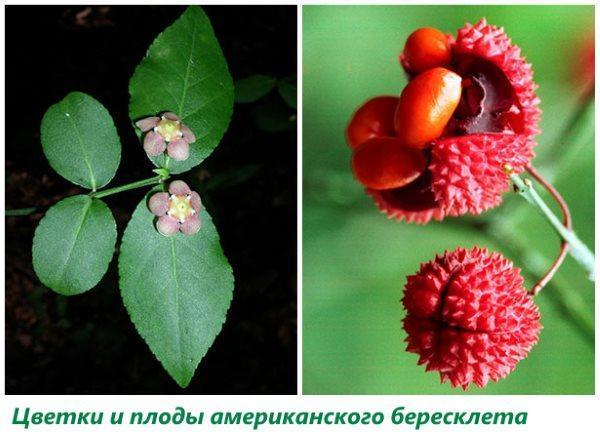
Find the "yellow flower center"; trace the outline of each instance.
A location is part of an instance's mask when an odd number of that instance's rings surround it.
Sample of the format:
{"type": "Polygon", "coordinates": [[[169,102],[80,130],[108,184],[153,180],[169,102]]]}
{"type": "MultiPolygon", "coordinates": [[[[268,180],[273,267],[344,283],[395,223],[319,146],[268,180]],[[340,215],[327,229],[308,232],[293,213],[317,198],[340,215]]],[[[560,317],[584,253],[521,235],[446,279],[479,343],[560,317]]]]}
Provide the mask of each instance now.
{"type": "Polygon", "coordinates": [[[195,212],[191,205],[190,198],[187,196],[182,195],[182,196],[171,195],[169,203],[169,207],[168,214],[173,218],[177,220],[182,223],[194,214],[195,212]]]}
{"type": "Polygon", "coordinates": [[[180,122],[164,118],[157,123],[156,130],[160,136],[164,138],[168,142],[181,138],[183,134],[182,133],[180,127],[180,122]]]}

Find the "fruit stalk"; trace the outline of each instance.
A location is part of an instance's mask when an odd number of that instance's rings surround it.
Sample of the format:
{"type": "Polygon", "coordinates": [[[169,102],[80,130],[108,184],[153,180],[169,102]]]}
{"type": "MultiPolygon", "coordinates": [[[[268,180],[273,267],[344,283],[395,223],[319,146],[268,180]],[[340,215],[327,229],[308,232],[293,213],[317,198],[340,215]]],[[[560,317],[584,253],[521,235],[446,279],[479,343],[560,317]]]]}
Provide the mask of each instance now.
{"type": "MultiPolygon", "coordinates": [[[[506,172],[510,177],[518,193],[528,202],[536,207],[554,229],[563,241],[559,255],[557,259],[558,263],[553,264],[548,273],[540,280],[543,284],[547,283],[555,272],[562,261],[561,255],[566,247],[572,256],[587,272],[590,280],[594,282],[595,276],[595,257],[591,250],[582,242],[571,228],[564,224],[570,225],[570,218],[567,205],[554,188],[549,185],[533,167],[527,167],[528,172],[547,189],[561,207],[565,220],[565,224],[560,221],[544,201],[534,187],[532,182],[528,178],[523,179],[518,174],[514,173],[510,167],[505,167],[506,172]],[[550,277],[546,277],[549,273],[550,277]]],[[[539,292],[539,288],[531,293],[539,292]]]]}

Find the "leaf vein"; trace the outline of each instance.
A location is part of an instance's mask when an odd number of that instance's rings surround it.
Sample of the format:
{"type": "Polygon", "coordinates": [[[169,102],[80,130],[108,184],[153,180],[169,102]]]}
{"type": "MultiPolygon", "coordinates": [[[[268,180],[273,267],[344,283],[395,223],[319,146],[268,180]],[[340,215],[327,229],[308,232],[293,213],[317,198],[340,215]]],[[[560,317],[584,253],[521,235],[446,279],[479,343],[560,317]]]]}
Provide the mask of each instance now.
{"type": "Polygon", "coordinates": [[[66,272],[66,268],[68,265],[72,256],[72,253],[76,243],[79,235],[83,227],[83,225],[87,217],[89,211],[92,204],[92,199],[88,197],[85,204],[83,208],[82,214],[75,232],[73,240],[69,247],[65,261],[57,272],[58,276],[56,281],[59,281],[64,278],[66,272]]]}
{"type": "Polygon", "coordinates": [[[181,117],[186,96],[189,78],[190,70],[195,48],[196,32],[197,21],[193,20],[192,36],[192,40],[189,58],[188,59],[186,71],[179,108],[178,112],[177,114],[181,117]]]}
{"type": "Polygon", "coordinates": [[[176,288],[175,293],[176,309],[178,333],[178,341],[179,349],[180,365],[184,365],[185,363],[183,356],[182,334],[181,321],[181,317],[180,298],[181,288],[179,282],[177,270],[177,260],[175,250],[174,238],[169,238],[170,242],[172,263],[172,270],[176,288]]]}
{"type": "MultiPolygon", "coordinates": [[[[179,101],[176,97],[167,86],[164,86],[164,84],[169,82],[165,80],[165,77],[156,70],[152,69],[148,69],[148,73],[149,72],[157,77],[163,86],[164,87],[161,87],[173,100],[176,104],[179,101]]],[[[165,110],[163,109],[159,109],[159,111],[161,110],[165,110]]],[[[166,109],[169,110],[171,109],[166,109]]]]}
{"type": "MultiPolygon", "coordinates": [[[[87,150],[83,141],[81,134],[77,125],[74,121],[70,116],[66,116],[67,119],[72,126],[75,132],[84,162],[87,168],[89,173],[93,191],[96,191],[96,181],[91,165],[87,156],[87,150]]],[[[62,110],[65,114],[69,114],[69,110],[64,110],[64,99],[60,104],[62,110]]]]}

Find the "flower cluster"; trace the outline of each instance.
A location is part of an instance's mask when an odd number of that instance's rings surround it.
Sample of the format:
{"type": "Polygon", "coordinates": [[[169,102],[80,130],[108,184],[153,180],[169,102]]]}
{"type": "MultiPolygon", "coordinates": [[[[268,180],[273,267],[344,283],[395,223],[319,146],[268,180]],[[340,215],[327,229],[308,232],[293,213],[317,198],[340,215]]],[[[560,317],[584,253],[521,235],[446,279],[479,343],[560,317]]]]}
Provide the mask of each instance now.
{"type": "Polygon", "coordinates": [[[160,155],[167,151],[168,156],[177,161],[181,161],[186,160],[189,156],[189,144],[194,143],[196,139],[195,135],[187,126],[183,124],[179,116],[171,112],[164,112],[159,116],[147,117],[136,122],[136,126],[145,134],[143,145],[146,152],[151,157],[160,155]]]}
{"type": "Polygon", "coordinates": [[[199,194],[191,190],[187,184],[180,180],[175,180],[169,184],[168,192],[159,192],[152,195],[149,200],[148,206],[151,212],[158,217],[156,224],[157,229],[163,236],[171,236],[180,231],[187,235],[192,235],[198,232],[201,226],[201,221],[199,213],[202,206],[199,194]]]}
{"type": "Polygon", "coordinates": [[[347,141],[353,152],[353,167],[356,178],[364,185],[380,210],[390,217],[420,224],[468,213],[479,214],[501,203],[501,196],[510,186],[503,165],[509,165],[517,173],[522,172],[533,157],[534,137],[538,132],[539,110],[531,68],[501,28],[490,25],[483,19],[475,25],[468,24],[458,31],[456,39],[431,28],[420,29],[410,36],[399,59],[410,80],[400,97],[382,96],[371,99],[356,111],[347,129],[347,141]]]}
{"type": "Polygon", "coordinates": [[[419,355],[418,364],[426,364],[426,371],[439,371],[442,382],[449,381],[453,387],[460,386],[465,390],[472,383],[480,387],[504,377],[513,370],[516,364],[527,355],[538,339],[541,328],[539,310],[523,286],[523,279],[516,268],[500,254],[477,248],[469,250],[458,248],[422,265],[417,274],[408,276],[402,302],[407,312],[404,322],[404,328],[407,333],[408,351],[419,355]]]}

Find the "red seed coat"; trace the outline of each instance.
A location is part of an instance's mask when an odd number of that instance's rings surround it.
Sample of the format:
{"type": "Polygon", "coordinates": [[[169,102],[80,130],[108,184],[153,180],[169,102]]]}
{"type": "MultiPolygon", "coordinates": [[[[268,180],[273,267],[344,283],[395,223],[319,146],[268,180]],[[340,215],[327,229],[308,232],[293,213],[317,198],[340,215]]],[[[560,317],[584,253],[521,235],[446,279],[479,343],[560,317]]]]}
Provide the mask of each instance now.
{"type": "Polygon", "coordinates": [[[406,185],[418,178],[427,166],[427,158],[422,151],[411,148],[404,147],[398,139],[387,137],[377,137],[369,140],[356,150],[352,159],[352,165],[355,177],[366,187],[380,190],[398,188],[406,185]]]}
{"type": "Polygon", "coordinates": [[[430,142],[442,135],[447,124],[459,103],[461,95],[461,77],[449,70],[440,67],[427,70],[416,77],[406,86],[401,95],[395,115],[394,124],[397,136],[405,146],[420,149],[429,146],[430,142]]]}
{"type": "Polygon", "coordinates": [[[451,58],[451,51],[450,42],[447,36],[437,29],[428,27],[415,30],[407,39],[403,52],[400,57],[401,63],[406,70],[413,74],[417,74],[435,67],[444,67],[450,64],[451,58]]]}
{"type": "Polygon", "coordinates": [[[395,137],[394,124],[394,115],[398,102],[398,97],[392,96],[379,96],[369,100],[359,107],[353,115],[348,125],[346,132],[346,138],[348,146],[353,149],[357,148],[368,140],[374,137],[395,137]]]}

